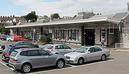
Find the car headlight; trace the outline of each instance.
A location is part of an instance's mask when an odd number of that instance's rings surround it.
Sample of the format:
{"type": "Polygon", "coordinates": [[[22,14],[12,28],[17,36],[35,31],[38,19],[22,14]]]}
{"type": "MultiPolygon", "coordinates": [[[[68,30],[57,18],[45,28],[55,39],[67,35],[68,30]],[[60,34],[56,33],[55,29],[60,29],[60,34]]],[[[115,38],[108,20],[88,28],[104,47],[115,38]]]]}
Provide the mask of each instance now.
{"type": "Polygon", "coordinates": [[[74,59],[74,57],[66,56],[66,59],[74,59]]]}
{"type": "Polygon", "coordinates": [[[75,58],[74,57],[70,57],[71,60],[75,60],[75,58]]]}
{"type": "Polygon", "coordinates": [[[66,59],[70,59],[70,57],[68,56],[66,56],[66,59]]]}

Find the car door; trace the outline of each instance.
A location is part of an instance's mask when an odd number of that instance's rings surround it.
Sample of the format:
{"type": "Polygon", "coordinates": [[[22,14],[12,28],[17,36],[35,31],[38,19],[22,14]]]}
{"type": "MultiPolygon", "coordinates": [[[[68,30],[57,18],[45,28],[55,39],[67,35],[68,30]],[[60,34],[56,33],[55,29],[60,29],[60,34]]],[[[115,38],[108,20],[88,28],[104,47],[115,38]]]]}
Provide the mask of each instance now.
{"type": "Polygon", "coordinates": [[[89,61],[98,60],[100,58],[101,52],[102,49],[99,49],[99,47],[92,47],[87,51],[89,51],[88,58],[89,61]]]}
{"type": "Polygon", "coordinates": [[[94,48],[92,47],[88,49],[88,52],[86,56],[87,56],[87,61],[91,61],[94,60],[95,55],[94,54],[94,48]]]}
{"type": "Polygon", "coordinates": [[[40,61],[41,59],[41,63],[43,67],[46,66],[50,66],[54,65],[57,57],[56,55],[52,54],[48,51],[44,50],[39,50],[40,55],[41,54],[40,58],[41,57],[40,61]]]}
{"type": "Polygon", "coordinates": [[[39,50],[29,50],[28,53],[28,57],[27,57],[32,64],[34,68],[37,68],[45,66],[43,64],[47,63],[45,62],[47,57],[43,57],[39,52],[39,50]]]}
{"type": "Polygon", "coordinates": [[[95,51],[94,50],[95,56],[95,60],[97,60],[101,59],[102,53],[102,49],[99,47],[94,47],[95,51]]]}

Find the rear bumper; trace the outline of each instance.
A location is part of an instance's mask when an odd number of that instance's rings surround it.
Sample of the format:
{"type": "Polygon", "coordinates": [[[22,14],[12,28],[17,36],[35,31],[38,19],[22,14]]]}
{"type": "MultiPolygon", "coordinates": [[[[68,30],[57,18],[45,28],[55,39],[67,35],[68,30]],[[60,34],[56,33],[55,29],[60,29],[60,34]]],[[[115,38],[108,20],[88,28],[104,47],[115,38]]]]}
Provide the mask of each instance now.
{"type": "Polygon", "coordinates": [[[12,63],[9,63],[9,66],[15,70],[21,70],[22,65],[17,63],[16,64],[12,63]]]}
{"type": "Polygon", "coordinates": [[[6,62],[9,62],[9,59],[11,58],[2,56],[2,60],[6,62]]]}

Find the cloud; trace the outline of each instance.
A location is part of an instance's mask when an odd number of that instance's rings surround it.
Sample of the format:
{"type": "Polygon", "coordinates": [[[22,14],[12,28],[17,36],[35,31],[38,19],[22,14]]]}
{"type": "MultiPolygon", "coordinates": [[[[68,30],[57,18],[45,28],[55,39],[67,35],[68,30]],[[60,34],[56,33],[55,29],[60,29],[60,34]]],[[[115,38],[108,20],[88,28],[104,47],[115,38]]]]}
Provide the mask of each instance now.
{"type": "Polygon", "coordinates": [[[124,12],[127,8],[127,0],[116,0],[118,1],[114,0],[52,0],[54,1],[50,0],[49,1],[43,0],[10,0],[16,5],[25,7],[25,10],[22,11],[25,13],[27,13],[34,10],[36,11],[38,15],[49,15],[53,13],[60,13],[62,15],[74,15],[78,12],[83,10],[82,9],[85,11],[91,11],[98,12],[106,14],[110,14],[116,12],[123,11],[124,9],[124,12]]]}

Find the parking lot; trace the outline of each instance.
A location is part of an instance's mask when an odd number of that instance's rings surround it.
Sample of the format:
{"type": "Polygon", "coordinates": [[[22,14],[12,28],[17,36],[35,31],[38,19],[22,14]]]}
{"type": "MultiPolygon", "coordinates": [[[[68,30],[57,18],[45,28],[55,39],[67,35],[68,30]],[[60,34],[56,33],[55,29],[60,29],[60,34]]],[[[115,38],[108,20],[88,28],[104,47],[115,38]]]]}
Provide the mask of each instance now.
{"type": "MultiPolygon", "coordinates": [[[[74,74],[72,73],[77,74],[128,74],[129,72],[128,67],[129,69],[129,61],[128,56],[129,58],[129,52],[125,51],[119,51],[111,50],[111,56],[109,57],[107,61],[99,61],[89,62],[82,65],[73,65],[67,64],[67,66],[65,68],[61,69],[59,69],[55,67],[51,67],[36,69],[32,70],[32,72],[28,74],[74,74]]],[[[7,63],[5,63],[0,60],[0,72],[1,72],[0,74],[20,74],[20,71],[13,71],[12,68],[9,67],[5,64],[7,63]]]]}

